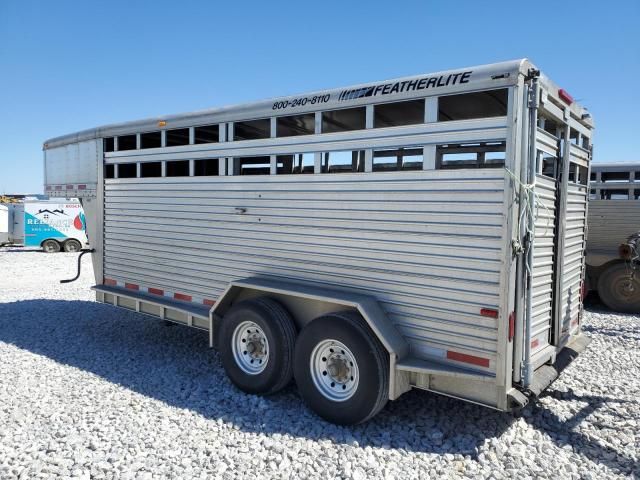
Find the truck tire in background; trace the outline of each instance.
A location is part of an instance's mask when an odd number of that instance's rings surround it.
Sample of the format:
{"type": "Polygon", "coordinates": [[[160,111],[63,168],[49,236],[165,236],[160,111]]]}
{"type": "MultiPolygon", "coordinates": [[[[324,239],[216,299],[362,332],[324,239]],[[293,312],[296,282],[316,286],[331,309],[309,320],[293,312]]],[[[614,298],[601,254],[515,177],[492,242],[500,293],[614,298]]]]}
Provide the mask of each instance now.
{"type": "Polygon", "coordinates": [[[42,248],[45,253],[55,253],[60,252],[61,248],[60,244],[56,240],[48,239],[50,240],[45,240],[42,244],[42,248]]]}
{"type": "Polygon", "coordinates": [[[617,263],[607,268],[604,272],[600,274],[598,281],[598,291],[600,298],[607,307],[614,311],[628,313],[640,313],[640,272],[634,271],[627,265],[623,263],[617,263]]]}
{"type": "Polygon", "coordinates": [[[223,366],[228,376],[237,387],[245,392],[253,394],[272,394],[284,388],[292,379],[296,329],[292,318],[285,308],[273,299],[262,297],[241,302],[232,307],[223,317],[218,335],[218,344],[223,366]]]}
{"type": "Polygon", "coordinates": [[[69,239],[64,242],[63,247],[65,252],[78,252],[80,251],[82,247],[81,243],[77,240],[73,239],[69,239]]]}
{"type": "Polygon", "coordinates": [[[350,425],[364,422],[376,415],[386,405],[389,395],[389,355],[358,313],[350,311],[329,314],[313,320],[301,331],[296,341],[294,375],[299,392],[309,407],[320,416],[331,422],[344,425],[350,425]]]}

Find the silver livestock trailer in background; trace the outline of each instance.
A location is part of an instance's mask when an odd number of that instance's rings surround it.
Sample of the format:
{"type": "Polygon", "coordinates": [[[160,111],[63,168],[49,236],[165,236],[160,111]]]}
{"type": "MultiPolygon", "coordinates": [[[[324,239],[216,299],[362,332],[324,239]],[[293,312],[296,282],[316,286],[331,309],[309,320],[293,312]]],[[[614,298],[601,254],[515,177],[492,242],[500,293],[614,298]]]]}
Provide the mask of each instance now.
{"type": "Polygon", "coordinates": [[[276,392],[293,379],[308,405],[326,419],[343,424],[362,422],[376,414],[387,402],[416,387],[502,410],[520,408],[547,386],[587,343],[581,332],[581,289],[592,128],[591,115],[525,59],[284,97],[250,104],[107,126],[52,139],[44,144],[46,191],[52,196],[61,191],[81,198],[86,212],[98,301],[209,331],[210,346],[218,347],[226,373],[239,388],[258,395],[276,392]]]}
{"type": "Polygon", "coordinates": [[[601,300],[612,310],[623,312],[640,313],[640,205],[640,163],[592,164],[588,224],[588,237],[586,253],[587,279],[590,288],[598,291],[601,300]]]}

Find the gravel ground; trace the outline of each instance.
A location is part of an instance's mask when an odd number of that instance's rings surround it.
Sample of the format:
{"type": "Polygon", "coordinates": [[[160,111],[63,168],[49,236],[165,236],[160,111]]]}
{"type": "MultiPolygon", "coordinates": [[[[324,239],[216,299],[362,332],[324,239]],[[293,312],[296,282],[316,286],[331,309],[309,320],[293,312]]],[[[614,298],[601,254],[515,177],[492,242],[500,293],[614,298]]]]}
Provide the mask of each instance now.
{"type": "Polygon", "coordinates": [[[225,376],[216,353],[208,349],[206,334],[180,326],[168,327],[155,319],[92,302],[90,262],[86,259],[80,281],[62,286],[57,280],[75,275],[75,255],[2,248],[0,254],[0,478],[244,478],[254,474],[264,478],[481,478],[532,477],[601,479],[638,476],[640,409],[640,318],[594,310],[586,313],[585,329],[593,340],[587,351],[563,373],[536,405],[526,408],[519,418],[425,392],[411,392],[391,403],[373,420],[354,429],[325,423],[304,407],[294,387],[267,398],[245,395],[234,388],[225,376]]]}

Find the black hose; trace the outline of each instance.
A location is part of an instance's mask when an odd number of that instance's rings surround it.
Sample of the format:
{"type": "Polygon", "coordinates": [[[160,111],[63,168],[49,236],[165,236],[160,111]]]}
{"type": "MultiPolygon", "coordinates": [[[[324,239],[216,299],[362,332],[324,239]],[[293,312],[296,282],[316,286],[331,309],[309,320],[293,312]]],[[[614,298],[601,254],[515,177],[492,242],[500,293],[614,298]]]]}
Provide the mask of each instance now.
{"type": "Polygon", "coordinates": [[[95,252],[95,249],[82,249],[80,254],[78,257],[77,273],[75,277],[71,279],[64,280],[60,280],[60,283],[70,283],[75,281],[79,278],[81,271],[81,257],[87,253],[91,253],[95,252]]]}

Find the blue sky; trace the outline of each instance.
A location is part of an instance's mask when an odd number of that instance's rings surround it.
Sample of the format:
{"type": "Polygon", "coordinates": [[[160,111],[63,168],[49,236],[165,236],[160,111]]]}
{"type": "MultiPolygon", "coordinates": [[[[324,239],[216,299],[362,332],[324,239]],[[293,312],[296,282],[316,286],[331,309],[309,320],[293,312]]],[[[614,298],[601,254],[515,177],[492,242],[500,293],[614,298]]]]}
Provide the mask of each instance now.
{"type": "Polygon", "coordinates": [[[595,152],[596,161],[639,161],[640,107],[640,2],[636,0],[613,2],[594,1],[482,2],[477,1],[323,2],[103,1],[60,1],[0,0],[0,193],[42,192],[42,141],[55,136],[105,124],[200,109],[325,88],[524,57],[530,58],[549,76],[591,110],[596,123],[595,152]]]}

